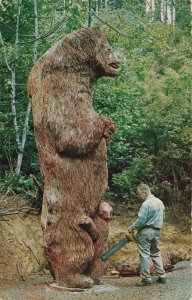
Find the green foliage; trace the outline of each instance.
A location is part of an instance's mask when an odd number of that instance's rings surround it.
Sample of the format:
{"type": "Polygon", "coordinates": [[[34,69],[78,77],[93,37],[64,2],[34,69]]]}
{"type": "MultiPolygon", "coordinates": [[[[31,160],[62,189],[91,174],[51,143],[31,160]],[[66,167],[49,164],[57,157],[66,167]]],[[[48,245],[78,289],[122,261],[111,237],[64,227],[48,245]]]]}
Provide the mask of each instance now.
{"type": "Polygon", "coordinates": [[[1,185],[1,190],[0,188],[1,193],[5,193],[10,195],[19,194],[31,201],[33,199],[35,199],[37,191],[33,181],[30,177],[27,177],[21,174],[17,175],[15,173],[11,172],[6,172],[4,179],[3,185],[1,185]]]}
{"type": "Polygon", "coordinates": [[[131,202],[136,199],[136,195],[135,193],[136,187],[141,183],[150,181],[151,183],[154,179],[153,165],[152,161],[152,157],[140,158],[142,157],[134,157],[132,163],[131,167],[127,169],[122,169],[124,170],[120,173],[114,174],[112,179],[115,187],[116,188],[116,192],[115,197],[118,202],[119,197],[120,198],[121,198],[126,202],[130,201],[131,202]]]}
{"type": "Polygon", "coordinates": [[[109,145],[109,173],[110,191],[115,199],[119,201],[131,201],[136,199],[135,190],[137,185],[143,182],[148,183],[159,196],[168,204],[187,203],[189,198],[191,162],[190,146],[191,136],[190,130],[191,126],[191,91],[192,81],[191,54],[189,50],[191,46],[190,40],[183,30],[164,25],[160,22],[150,23],[142,15],[142,8],[137,15],[134,8],[128,11],[122,10],[115,14],[110,14],[103,18],[127,36],[115,34],[113,30],[106,25],[104,29],[113,47],[121,60],[121,70],[118,78],[114,80],[103,78],[97,85],[94,96],[95,107],[98,112],[112,118],[117,123],[117,130],[114,134],[109,145]]]}
{"type": "MultiPolygon", "coordinates": [[[[14,172],[18,153],[18,146],[16,142],[15,130],[13,120],[13,115],[11,107],[12,83],[12,78],[10,70],[7,67],[5,60],[4,50],[6,50],[7,61],[11,69],[15,69],[16,79],[16,111],[19,134],[21,142],[23,130],[25,127],[24,123],[28,102],[27,90],[26,87],[29,73],[33,65],[34,55],[34,32],[35,28],[34,11],[34,2],[28,2],[24,1],[21,10],[19,33],[18,55],[14,59],[14,54],[16,35],[16,23],[18,12],[18,1],[6,2],[4,9],[0,8],[1,12],[0,23],[1,31],[4,44],[0,40],[0,81],[1,83],[0,90],[0,159],[1,165],[0,176],[4,177],[6,172],[10,170],[14,172]]],[[[42,0],[38,2],[38,12],[39,20],[38,29],[39,33],[38,46],[38,57],[40,57],[47,49],[64,35],[84,25],[87,13],[86,8],[86,1],[76,1],[74,0],[66,1],[66,7],[63,1],[42,0]],[[58,26],[58,22],[62,23],[58,26]]],[[[27,131],[27,141],[24,153],[22,168],[23,173],[27,175],[31,173],[35,174],[39,174],[39,166],[37,152],[35,144],[32,121],[31,115],[27,131]]]]}

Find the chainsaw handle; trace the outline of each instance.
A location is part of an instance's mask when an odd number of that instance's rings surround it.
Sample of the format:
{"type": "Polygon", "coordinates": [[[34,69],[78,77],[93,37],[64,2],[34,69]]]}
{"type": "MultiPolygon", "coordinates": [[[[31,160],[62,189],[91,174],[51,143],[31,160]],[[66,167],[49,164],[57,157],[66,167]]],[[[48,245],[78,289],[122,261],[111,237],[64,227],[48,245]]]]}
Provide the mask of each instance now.
{"type": "Polygon", "coordinates": [[[127,235],[127,237],[128,237],[130,241],[135,241],[136,242],[137,241],[138,231],[139,230],[135,230],[133,231],[129,231],[127,235]]]}

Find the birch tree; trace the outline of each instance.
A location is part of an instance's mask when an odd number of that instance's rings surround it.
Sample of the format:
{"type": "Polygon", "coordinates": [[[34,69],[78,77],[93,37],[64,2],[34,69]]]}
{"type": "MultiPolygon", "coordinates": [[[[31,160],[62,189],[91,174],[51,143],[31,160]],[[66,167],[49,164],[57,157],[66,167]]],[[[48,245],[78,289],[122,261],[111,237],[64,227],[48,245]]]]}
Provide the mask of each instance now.
{"type": "MultiPolygon", "coordinates": [[[[29,120],[31,109],[31,105],[30,100],[28,103],[24,123],[22,127],[22,132],[20,129],[21,126],[19,126],[17,108],[17,100],[18,96],[17,95],[16,84],[17,66],[16,68],[19,50],[19,43],[20,33],[19,35],[20,27],[20,21],[22,9],[22,0],[18,0],[18,10],[16,22],[16,29],[14,49],[13,51],[14,53],[13,63],[9,63],[8,59],[7,48],[4,42],[3,37],[0,31],[0,40],[3,47],[4,59],[6,65],[11,74],[11,108],[13,119],[13,123],[15,135],[15,140],[17,147],[17,157],[15,166],[13,171],[17,174],[21,173],[20,172],[23,159],[24,150],[26,142],[28,123],[29,125],[29,120]]],[[[38,15],[37,6],[38,0],[34,0],[35,25],[35,35],[34,54],[33,63],[35,63],[37,59],[38,36],[38,15]]]]}
{"type": "MultiPolygon", "coordinates": [[[[191,18],[192,16],[192,0],[190,0],[190,8],[191,18]]],[[[191,36],[192,34],[192,20],[191,22],[191,36]]]]}
{"type": "Polygon", "coordinates": [[[154,20],[155,6],[155,0],[146,0],[146,14],[148,14],[151,20],[154,20]]]}
{"type": "Polygon", "coordinates": [[[161,17],[161,21],[169,25],[175,25],[176,11],[176,5],[175,0],[161,0],[161,11],[160,13],[161,17]]]}
{"type": "Polygon", "coordinates": [[[18,11],[16,23],[16,33],[14,51],[14,56],[13,63],[11,66],[8,61],[6,45],[5,44],[1,33],[0,32],[1,43],[3,47],[4,55],[4,59],[7,67],[11,74],[11,109],[13,117],[13,121],[15,133],[15,138],[18,150],[18,152],[21,152],[21,145],[19,133],[19,128],[17,119],[16,100],[16,63],[18,55],[19,45],[19,32],[20,18],[21,12],[22,0],[19,0],[18,3],[18,11]]]}
{"type": "Polygon", "coordinates": [[[167,0],[167,24],[170,25],[175,25],[175,0],[167,0]]]}
{"type": "Polygon", "coordinates": [[[165,19],[166,13],[166,5],[165,1],[167,0],[161,0],[160,11],[160,17],[162,22],[164,23],[166,18],[165,19]]]}
{"type": "MultiPolygon", "coordinates": [[[[23,129],[21,142],[18,147],[19,151],[18,153],[16,166],[15,173],[18,174],[20,173],[22,163],[23,159],[24,150],[26,142],[27,132],[28,125],[29,123],[29,119],[31,111],[31,101],[29,100],[27,108],[26,116],[25,118],[24,125],[23,129]]],[[[35,24],[35,35],[34,48],[34,52],[33,63],[35,64],[37,60],[38,54],[38,35],[39,37],[38,30],[38,0],[34,0],[34,6],[35,24]]]]}
{"type": "Polygon", "coordinates": [[[92,26],[91,25],[91,16],[92,10],[91,12],[92,8],[92,1],[90,0],[88,2],[88,27],[92,26]]]}

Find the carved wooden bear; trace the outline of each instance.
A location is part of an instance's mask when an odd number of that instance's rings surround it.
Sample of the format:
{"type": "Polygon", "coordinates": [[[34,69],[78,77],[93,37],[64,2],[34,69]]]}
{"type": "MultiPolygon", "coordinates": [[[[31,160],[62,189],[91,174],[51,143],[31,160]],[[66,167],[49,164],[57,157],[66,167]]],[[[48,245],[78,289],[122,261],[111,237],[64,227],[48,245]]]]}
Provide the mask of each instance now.
{"type": "Polygon", "coordinates": [[[42,212],[42,224],[45,242],[45,255],[49,263],[50,269],[58,284],[76,287],[91,287],[93,282],[88,271],[94,257],[94,238],[82,227],[83,217],[86,223],[88,216],[93,222],[107,186],[107,155],[106,142],[115,128],[112,121],[95,113],[92,104],[92,85],[101,76],[116,76],[119,63],[118,59],[113,55],[106,39],[99,28],[94,28],[85,28],[65,36],[45,53],[37,62],[30,72],[28,83],[28,92],[31,99],[36,142],[39,155],[41,169],[45,181],[42,212]]]}
{"type": "MultiPolygon", "coordinates": [[[[107,272],[109,265],[108,261],[102,261],[101,259],[101,255],[105,253],[108,249],[108,242],[107,240],[109,232],[109,228],[108,221],[111,220],[113,210],[111,206],[108,202],[101,202],[101,203],[98,208],[98,212],[96,214],[94,220],[93,218],[93,223],[88,221],[89,225],[89,229],[86,231],[88,232],[92,235],[94,243],[94,256],[91,262],[88,267],[87,272],[97,285],[100,281],[100,277],[104,275],[107,272]],[[90,229],[90,225],[92,225],[91,227],[90,229]]],[[[85,229],[86,230],[84,221],[84,217],[82,220],[82,225],[85,229]]],[[[79,223],[81,224],[81,219],[79,223]]]]}

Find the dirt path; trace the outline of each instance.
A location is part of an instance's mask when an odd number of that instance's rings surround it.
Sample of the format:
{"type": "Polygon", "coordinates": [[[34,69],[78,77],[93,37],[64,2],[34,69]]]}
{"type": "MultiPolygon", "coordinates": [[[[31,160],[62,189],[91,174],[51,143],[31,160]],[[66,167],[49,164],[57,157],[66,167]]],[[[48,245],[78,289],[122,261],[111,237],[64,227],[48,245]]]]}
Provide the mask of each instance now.
{"type": "Polygon", "coordinates": [[[0,300],[113,300],[166,300],[192,300],[191,291],[191,267],[190,262],[180,262],[175,267],[175,271],[167,274],[167,281],[166,285],[162,285],[155,283],[156,277],[153,277],[153,285],[150,287],[140,287],[134,286],[139,279],[139,277],[102,278],[102,285],[95,286],[90,290],[79,292],[58,291],[50,288],[48,283],[51,282],[50,277],[31,277],[25,281],[18,284],[0,285],[0,300]]]}

